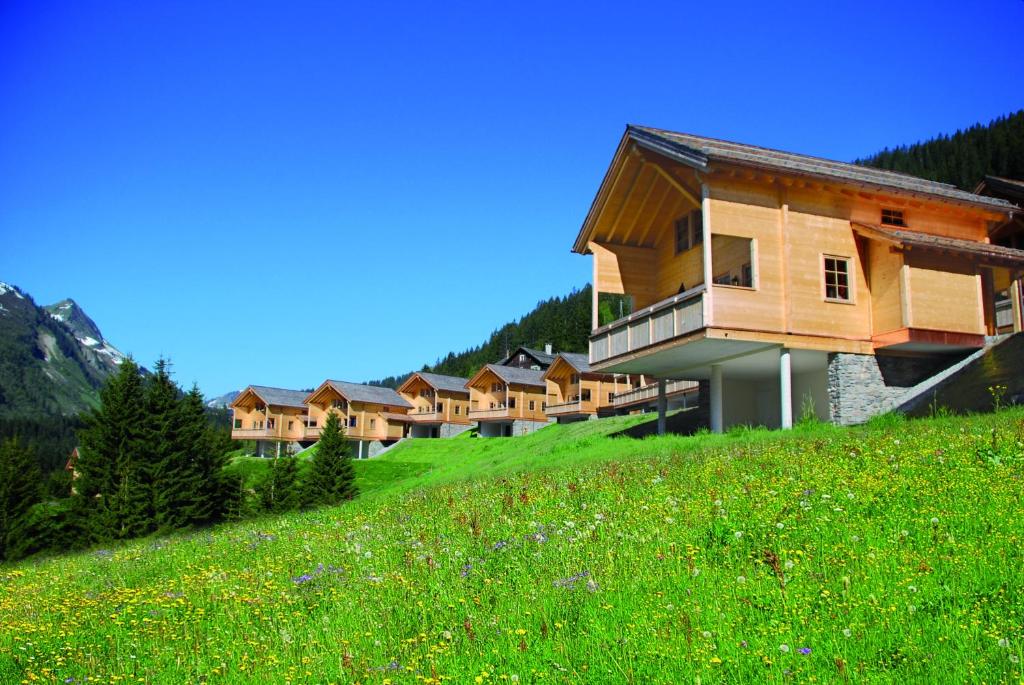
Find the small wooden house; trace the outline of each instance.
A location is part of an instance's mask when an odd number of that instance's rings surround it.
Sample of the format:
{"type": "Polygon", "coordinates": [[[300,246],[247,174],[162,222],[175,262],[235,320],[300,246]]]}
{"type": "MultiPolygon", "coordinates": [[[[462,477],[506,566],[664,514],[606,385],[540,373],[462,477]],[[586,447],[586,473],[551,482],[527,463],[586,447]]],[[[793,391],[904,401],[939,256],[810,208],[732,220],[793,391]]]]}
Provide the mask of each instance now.
{"type": "Polygon", "coordinates": [[[237,396],[230,406],[233,413],[232,440],[255,440],[257,456],[279,456],[283,449],[294,449],[306,443],[305,426],[306,418],[305,391],[250,385],[237,396]]]}
{"type": "Polygon", "coordinates": [[[412,405],[395,391],[389,388],[332,380],[327,380],[304,398],[308,411],[308,419],[305,434],[308,439],[318,439],[328,412],[338,413],[344,427],[346,438],[355,442],[355,457],[367,458],[408,435],[409,418],[408,413],[412,405]]]}
{"type": "Polygon", "coordinates": [[[470,379],[465,386],[470,392],[470,406],[469,419],[478,423],[480,437],[508,437],[526,434],[546,425],[549,421],[545,413],[546,385],[541,370],[494,364],[488,364],[470,379]]]}
{"type": "MultiPolygon", "coordinates": [[[[791,427],[794,413],[805,412],[839,423],[857,423],[899,404],[911,389],[985,344],[986,336],[996,330],[994,289],[1007,283],[1006,291],[1020,294],[1024,251],[990,241],[1019,209],[1009,201],[902,174],[791,153],[647,127],[628,126],[574,244],[573,251],[593,258],[593,316],[589,359],[592,371],[708,381],[710,425],[715,432],[735,423],[791,427]],[[600,319],[609,297],[624,314],[615,320],[600,319]]],[[[1020,296],[1012,297],[1009,330],[1021,330],[1020,296]]]]}
{"type": "Polygon", "coordinates": [[[409,424],[409,437],[452,437],[472,427],[473,423],[469,418],[470,400],[470,392],[466,387],[467,379],[463,378],[425,372],[415,372],[397,390],[400,396],[410,404],[411,408],[406,416],[409,424]]]}
{"type": "Polygon", "coordinates": [[[531,348],[525,346],[521,346],[512,351],[508,356],[497,363],[498,365],[543,371],[549,367],[555,359],[555,355],[552,349],[552,345],[547,344],[543,351],[531,348]]]}

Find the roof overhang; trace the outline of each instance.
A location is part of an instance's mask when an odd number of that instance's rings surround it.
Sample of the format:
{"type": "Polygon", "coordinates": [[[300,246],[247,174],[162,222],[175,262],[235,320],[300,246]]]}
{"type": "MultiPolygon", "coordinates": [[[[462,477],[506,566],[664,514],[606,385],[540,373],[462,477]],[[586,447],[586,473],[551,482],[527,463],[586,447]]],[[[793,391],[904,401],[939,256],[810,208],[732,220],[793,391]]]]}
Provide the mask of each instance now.
{"type": "Polygon", "coordinates": [[[1004,267],[1017,269],[1024,268],[1024,251],[983,242],[958,239],[913,231],[857,222],[851,222],[854,231],[865,238],[886,244],[905,251],[919,250],[963,257],[981,265],[1004,267]]]}

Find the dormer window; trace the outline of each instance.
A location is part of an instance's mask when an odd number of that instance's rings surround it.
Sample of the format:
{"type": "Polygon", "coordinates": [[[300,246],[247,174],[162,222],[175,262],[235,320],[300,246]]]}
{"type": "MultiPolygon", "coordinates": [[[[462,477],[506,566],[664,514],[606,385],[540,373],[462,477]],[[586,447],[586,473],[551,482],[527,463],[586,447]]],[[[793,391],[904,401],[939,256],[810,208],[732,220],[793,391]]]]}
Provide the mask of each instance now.
{"type": "Polygon", "coordinates": [[[883,208],[881,211],[881,224],[886,225],[900,227],[906,227],[904,212],[901,210],[883,208]]]}

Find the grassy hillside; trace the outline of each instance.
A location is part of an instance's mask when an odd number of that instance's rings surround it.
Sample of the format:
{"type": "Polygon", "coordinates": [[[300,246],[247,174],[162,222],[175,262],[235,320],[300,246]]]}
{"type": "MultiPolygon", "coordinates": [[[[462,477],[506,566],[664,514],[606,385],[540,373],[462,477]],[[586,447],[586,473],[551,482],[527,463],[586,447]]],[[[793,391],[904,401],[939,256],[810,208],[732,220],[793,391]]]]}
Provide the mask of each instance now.
{"type": "Polygon", "coordinates": [[[181,537],[148,540],[92,553],[0,568],[0,681],[133,682],[515,682],[1020,682],[1024,640],[1024,550],[1022,480],[1024,476],[1024,411],[1015,409],[984,417],[880,421],[863,428],[808,427],[788,434],[738,430],[726,436],[662,437],[639,441],[602,435],[636,418],[545,429],[526,438],[414,441],[359,466],[365,495],[341,508],[232,525],[181,537]]]}

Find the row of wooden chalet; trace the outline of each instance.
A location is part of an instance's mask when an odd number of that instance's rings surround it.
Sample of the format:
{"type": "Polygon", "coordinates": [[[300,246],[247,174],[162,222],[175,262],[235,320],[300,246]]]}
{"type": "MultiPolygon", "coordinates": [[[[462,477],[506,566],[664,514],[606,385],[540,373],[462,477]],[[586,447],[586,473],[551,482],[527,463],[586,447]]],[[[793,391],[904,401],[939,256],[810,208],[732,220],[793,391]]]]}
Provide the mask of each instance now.
{"type": "MultiPolygon", "coordinates": [[[[736,423],[788,427],[801,410],[840,424],[855,423],[892,408],[973,352],[995,342],[999,334],[1021,331],[1024,252],[1020,205],[1024,183],[989,178],[977,193],[898,173],[653,128],[628,126],[572,248],[593,260],[593,307],[589,372],[697,380],[706,385],[711,428],[716,432],[736,423]],[[622,316],[610,321],[599,316],[608,297],[627,304],[622,316]]],[[[667,381],[657,387],[661,409],[667,404],[667,381]]]]}

